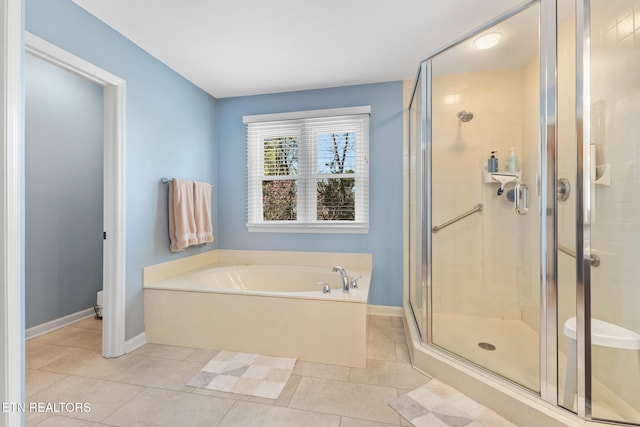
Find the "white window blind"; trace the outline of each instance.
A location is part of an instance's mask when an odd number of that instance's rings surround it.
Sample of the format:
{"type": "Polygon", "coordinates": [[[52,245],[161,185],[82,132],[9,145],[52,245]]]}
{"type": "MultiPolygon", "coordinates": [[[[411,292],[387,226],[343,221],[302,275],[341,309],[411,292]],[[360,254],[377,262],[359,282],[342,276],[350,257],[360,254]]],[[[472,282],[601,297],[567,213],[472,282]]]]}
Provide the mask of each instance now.
{"type": "Polygon", "coordinates": [[[248,192],[248,218],[247,225],[250,231],[337,232],[367,232],[369,219],[369,107],[356,107],[352,109],[324,110],[276,115],[243,117],[243,121],[247,124],[248,192]]]}

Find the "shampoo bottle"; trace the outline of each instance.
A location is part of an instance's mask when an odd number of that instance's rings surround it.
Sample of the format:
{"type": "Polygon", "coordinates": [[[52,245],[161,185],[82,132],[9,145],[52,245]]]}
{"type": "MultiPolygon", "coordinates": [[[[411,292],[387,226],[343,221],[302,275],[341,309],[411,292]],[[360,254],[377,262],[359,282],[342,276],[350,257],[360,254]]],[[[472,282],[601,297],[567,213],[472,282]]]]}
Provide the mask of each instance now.
{"type": "Polygon", "coordinates": [[[492,172],[498,172],[498,160],[495,156],[495,153],[497,153],[497,151],[491,151],[491,156],[488,160],[487,171],[491,173],[492,172]]]}
{"type": "Polygon", "coordinates": [[[515,148],[511,148],[511,151],[509,156],[507,160],[507,170],[510,172],[518,172],[519,170],[518,162],[518,158],[516,154],[515,153],[515,148]]]}

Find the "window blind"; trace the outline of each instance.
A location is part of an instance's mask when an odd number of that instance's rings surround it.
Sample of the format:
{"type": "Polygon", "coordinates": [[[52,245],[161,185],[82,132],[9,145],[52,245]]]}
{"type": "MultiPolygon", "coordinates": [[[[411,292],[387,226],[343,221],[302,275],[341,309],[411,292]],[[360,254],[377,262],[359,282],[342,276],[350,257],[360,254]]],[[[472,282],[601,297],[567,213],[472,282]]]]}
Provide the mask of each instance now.
{"type": "Polygon", "coordinates": [[[247,161],[248,171],[247,224],[250,230],[289,229],[293,231],[336,230],[367,232],[369,217],[369,113],[334,115],[277,120],[278,116],[270,115],[270,121],[247,120],[247,161]]]}

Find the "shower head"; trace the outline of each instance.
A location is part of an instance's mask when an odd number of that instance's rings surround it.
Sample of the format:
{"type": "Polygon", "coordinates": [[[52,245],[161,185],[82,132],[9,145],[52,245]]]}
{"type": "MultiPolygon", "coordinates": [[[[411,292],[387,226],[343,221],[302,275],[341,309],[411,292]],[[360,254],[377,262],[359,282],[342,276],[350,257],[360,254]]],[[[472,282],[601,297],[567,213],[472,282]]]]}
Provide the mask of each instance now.
{"type": "Polygon", "coordinates": [[[466,123],[472,120],[474,116],[473,113],[472,113],[464,110],[457,113],[457,118],[461,121],[466,123]]]}

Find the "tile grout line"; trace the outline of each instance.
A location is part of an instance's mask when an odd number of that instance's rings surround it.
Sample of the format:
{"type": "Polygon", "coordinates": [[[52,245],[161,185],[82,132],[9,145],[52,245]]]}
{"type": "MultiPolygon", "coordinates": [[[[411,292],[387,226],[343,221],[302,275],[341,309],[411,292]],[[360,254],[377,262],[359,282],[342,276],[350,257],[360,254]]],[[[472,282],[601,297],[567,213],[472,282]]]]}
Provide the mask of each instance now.
{"type": "MultiPolygon", "coordinates": [[[[237,399],[233,399],[234,401],[233,403],[216,424],[216,426],[220,426],[229,415],[233,408],[238,404],[239,400],[237,399]]],[[[214,396],[209,396],[212,397],[216,397],[214,396]]],[[[201,396],[205,396],[207,395],[203,395],[201,396]]]]}

